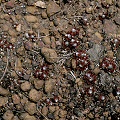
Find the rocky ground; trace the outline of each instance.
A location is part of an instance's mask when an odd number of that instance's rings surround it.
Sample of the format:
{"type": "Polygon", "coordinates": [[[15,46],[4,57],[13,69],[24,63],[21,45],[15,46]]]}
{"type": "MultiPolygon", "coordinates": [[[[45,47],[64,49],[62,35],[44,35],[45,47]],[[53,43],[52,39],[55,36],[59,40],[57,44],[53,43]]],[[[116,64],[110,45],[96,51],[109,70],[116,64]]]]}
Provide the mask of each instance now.
{"type": "Polygon", "coordinates": [[[0,0],[0,120],[120,120],[120,0],[0,0]]]}

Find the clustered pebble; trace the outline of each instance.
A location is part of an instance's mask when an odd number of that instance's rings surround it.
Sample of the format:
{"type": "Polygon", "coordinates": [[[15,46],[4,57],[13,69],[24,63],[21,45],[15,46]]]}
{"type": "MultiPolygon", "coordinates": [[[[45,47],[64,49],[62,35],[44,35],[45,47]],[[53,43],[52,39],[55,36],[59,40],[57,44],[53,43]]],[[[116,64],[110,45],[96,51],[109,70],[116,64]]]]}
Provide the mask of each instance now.
{"type": "Polygon", "coordinates": [[[98,0],[94,1],[86,0],[81,1],[79,0],[37,0],[0,0],[0,120],[119,120],[120,118],[120,2],[112,0],[98,0]]]}

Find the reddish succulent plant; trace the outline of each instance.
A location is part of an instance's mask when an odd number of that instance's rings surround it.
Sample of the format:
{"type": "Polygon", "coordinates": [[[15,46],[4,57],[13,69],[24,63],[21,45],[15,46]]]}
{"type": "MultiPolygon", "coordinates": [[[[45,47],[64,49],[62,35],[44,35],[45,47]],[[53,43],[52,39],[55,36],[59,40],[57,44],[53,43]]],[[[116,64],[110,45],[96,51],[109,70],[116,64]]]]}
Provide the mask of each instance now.
{"type": "Polygon", "coordinates": [[[90,64],[90,62],[87,54],[84,50],[80,50],[76,52],[75,51],[74,56],[76,60],[76,65],[78,70],[79,69],[80,71],[84,71],[87,70],[90,64]]]}
{"type": "Polygon", "coordinates": [[[115,72],[116,68],[116,64],[114,60],[111,58],[109,58],[105,57],[100,64],[100,68],[101,68],[106,72],[111,73],[115,72]]]}
{"type": "Polygon", "coordinates": [[[86,94],[90,96],[92,96],[94,94],[95,90],[93,86],[89,86],[86,90],[86,94]]]}
{"type": "Polygon", "coordinates": [[[15,48],[13,44],[8,42],[5,40],[0,40],[0,48],[1,48],[6,50],[7,48],[10,49],[14,49],[15,48]]]}
{"type": "Polygon", "coordinates": [[[69,48],[70,49],[78,47],[80,43],[79,40],[77,40],[76,36],[80,35],[79,34],[79,30],[75,28],[74,27],[71,31],[67,32],[66,36],[65,34],[65,39],[63,41],[63,47],[65,48],[69,48]]]}
{"type": "Polygon", "coordinates": [[[96,80],[97,77],[96,76],[92,71],[87,71],[89,72],[86,72],[84,76],[83,77],[83,78],[87,84],[94,84],[96,80]]]}
{"type": "Polygon", "coordinates": [[[34,76],[39,79],[46,79],[48,74],[48,72],[49,70],[47,65],[46,64],[44,65],[39,68],[35,70],[34,76]]]}

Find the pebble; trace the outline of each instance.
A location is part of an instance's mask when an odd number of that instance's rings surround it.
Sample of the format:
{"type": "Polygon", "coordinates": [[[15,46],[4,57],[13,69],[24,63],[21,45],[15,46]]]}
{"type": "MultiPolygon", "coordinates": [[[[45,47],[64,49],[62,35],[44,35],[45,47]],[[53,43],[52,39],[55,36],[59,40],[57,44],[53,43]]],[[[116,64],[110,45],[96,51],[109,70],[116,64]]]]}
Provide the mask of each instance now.
{"type": "Polygon", "coordinates": [[[55,80],[54,79],[50,79],[46,81],[45,82],[45,92],[48,93],[52,92],[53,88],[54,88],[55,80]]]}
{"type": "Polygon", "coordinates": [[[97,67],[92,71],[97,75],[100,73],[100,69],[101,68],[97,67]]]}
{"type": "Polygon", "coordinates": [[[49,110],[52,114],[55,110],[55,106],[49,106],[49,110]]]}
{"type": "Polygon", "coordinates": [[[46,116],[48,112],[48,107],[44,106],[42,109],[43,116],[44,114],[46,116]]]}
{"type": "Polygon", "coordinates": [[[24,91],[29,91],[31,87],[31,84],[27,81],[25,81],[25,82],[21,84],[21,89],[24,91]]]}
{"type": "Polygon", "coordinates": [[[114,56],[114,54],[112,50],[108,50],[110,51],[107,51],[107,56],[111,58],[115,57],[114,56]]]}
{"type": "Polygon", "coordinates": [[[34,23],[38,21],[37,17],[32,15],[26,15],[25,18],[27,22],[34,23]]]}
{"type": "Polygon", "coordinates": [[[72,59],[72,68],[75,69],[76,67],[76,60],[74,59],[72,59]]]}
{"type": "Polygon", "coordinates": [[[110,20],[105,20],[104,23],[104,27],[105,33],[109,35],[110,34],[115,34],[117,30],[117,26],[110,20]]]}
{"type": "Polygon", "coordinates": [[[54,120],[55,118],[53,113],[49,113],[48,116],[48,118],[54,120]]]}
{"type": "Polygon", "coordinates": [[[117,25],[120,25],[120,15],[116,16],[114,20],[117,25]]]}
{"type": "Polygon", "coordinates": [[[46,36],[42,38],[42,40],[46,45],[50,45],[51,44],[50,37],[48,36],[46,36]]]}
{"type": "Polygon", "coordinates": [[[19,104],[20,102],[20,98],[17,94],[13,94],[12,97],[13,103],[15,104],[19,104]]]}
{"type": "Polygon", "coordinates": [[[33,115],[36,111],[36,104],[31,102],[29,102],[25,104],[25,107],[24,107],[27,112],[31,115],[33,115]]]}
{"type": "Polygon", "coordinates": [[[90,56],[91,60],[94,61],[99,61],[100,58],[103,54],[104,49],[102,45],[98,44],[94,44],[92,48],[87,51],[90,56]]]}
{"type": "MultiPolygon", "coordinates": [[[[24,46],[22,46],[17,49],[17,52],[20,56],[23,56],[25,54],[24,46]]],[[[27,42],[25,42],[26,44],[25,44],[26,46],[25,46],[27,48],[27,45],[28,45],[27,42]],[[27,45],[26,44],[27,44],[27,45]]]]}
{"type": "Polygon", "coordinates": [[[0,95],[7,96],[5,95],[9,95],[9,91],[0,86],[0,95]]]}
{"type": "Polygon", "coordinates": [[[47,19],[47,13],[44,11],[42,11],[41,16],[43,19],[47,19]]]}
{"type": "Polygon", "coordinates": [[[4,24],[2,28],[4,32],[5,31],[8,31],[9,30],[9,26],[6,24],[4,24]]]}
{"type": "Polygon", "coordinates": [[[26,9],[27,12],[31,14],[36,14],[34,13],[38,12],[38,9],[34,6],[27,6],[26,9]]]}
{"type": "Polygon", "coordinates": [[[58,59],[56,51],[54,49],[46,48],[48,47],[43,47],[41,50],[41,52],[45,58],[47,62],[51,63],[55,63],[58,59]]]}
{"type": "Polygon", "coordinates": [[[1,97],[0,95],[0,107],[5,106],[5,103],[6,105],[8,101],[8,97],[1,97]]]}
{"type": "Polygon", "coordinates": [[[12,120],[12,119],[14,116],[13,112],[11,110],[8,110],[4,113],[3,118],[5,120],[12,120]]]}
{"type": "Polygon", "coordinates": [[[20,119],[25,120],[38,120],[33,116],[32,116],[27,113],[22,113],[20,117],[20,119]]]}
{"type": "Polygon", "coordinates": [[[60,109],[59,112],[59,116],[62,118],[66,117],[67,113],[67,111],[60,109]]]}
{"type": "Polygon", "coordinates": [[[17,34],[15,30],[11,29],[10,28],[8,32],[10,36],[15,37],[17,36],[17,34]]]}
{"type": "Polygon", "coordinates": [[[21,30],[22,25],[20,24],[18,24],[16,28],[16,31],[18,32],[22,31],[21,30]]]}
{"type": "Polygon", "coordinates": [[[61,10],[59,5],[57,5],[54,1],[50,1],[46,9],[47,9],[47,14],[49,17],[53,15],[61,10]]]}
{"type": "Polygon", "coordinates": [[[31,89],[29,93],[29,99],[35,102],[39,101],[42,97],[42,92],[38,91],[35,89],[31,89]]]}
{"type": "Polygon", "coordinates": [[[44,81],[42,80],[34,80],[34,85],[36,89],[39,89],[43,87],[44,83],[44,81]]]}
{"type": "Polygon", "coordinates": [[[38,1],[33,5],[37,6],[35,7],[46,8],[46,6],[45,2],[39,1],[38,1]]]}

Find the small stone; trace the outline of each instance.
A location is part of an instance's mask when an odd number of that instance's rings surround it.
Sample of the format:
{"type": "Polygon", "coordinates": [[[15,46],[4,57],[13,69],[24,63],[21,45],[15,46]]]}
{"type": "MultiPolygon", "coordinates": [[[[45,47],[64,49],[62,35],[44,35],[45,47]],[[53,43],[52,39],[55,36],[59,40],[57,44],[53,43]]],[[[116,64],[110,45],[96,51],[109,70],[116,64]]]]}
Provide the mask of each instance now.
{"type": "Polygon", "coordinates": [[[35,7],[46,8],[46,6],[45,2],[39,1],[38,1],[33,5],[37,6],[35,7]]]}
{"type": "Polygon", "coordinates": [[[116,16],[114,20],[117,25],[120,25],[120,15],[118,16],[116,16]]]}
{"type": "Polygon", "coordinates": [[[11,0],[7,2],[5,6],[6,6],[7,9],[12,9],[13,8],[15,3],[14,4],[14,0],[11,0]]]}
{"type": "Polygon", "coordinates": [[[20,119],[25,120],[38,120],[33,116],[32,116],[27,113],[22,113],[20,117],[20,119]]]}
{"type": "Polygon", "coordinates": [[[26,21],[32,23],[34,23],[38,21],[37,17],[36,17],[32,15],[28,15],[26,16],[25,17],[26,21]]]}
{"type": "Polygon", "coordinates": [[[49,106],[49,110],[52,114],[55,110],[55,106],[49,106]]]}
{"type": "Polygon", "coordinates": [[[36,89],[39,89],[43,87],[44,83],[44,81],[42,80],[34,80],[34,85],[36,89]]]}
{"type": "Polygon", "coordinates": [[[35,89],[31,89],[31,91],[29,93],[29,99],[35,102],[39,101],[42,97],[42,92],[38,91],[35,89]]]}
{"type": "Polygon", "coordinates": [[[108,57],[113,58],[114,57],[114,53],[110,50],[108,52],[107,50],[107,55],[108,57]]]}
{"type": "Polygon", "coordinates": [[[27,6],[26,11],[28,12],[26,13],[34,14],[39,11],[38,10],[35,6],[27,6]]]}
{"type": "Polygon", "coordinates": [[[48,116],[48,118],[54,120],[55,118],[53,113],[49,113],[48,116]]]}
{"type": "Polygon", "coordinates": [[[105,20],[104,25],[104,29],[106,34],[110,35],[111,34],[116,34],[117,30],[117,26],[110,20],[105,20]]]}
{"type": "Polygon", "coordinates": [[[57,5],[54,1],[50,1],[47,7],[47,13],[49,17],[55,14],[56,13],[57,13],[61,10],[59,5],[57,5]]]}
{"type": "Polygon", "coordinates": [[[93,119],[94,117],[92,113],[89,113],[88,116],[89,118],[93,119]]]}
{"type": "Polygon", "coordinates": [[[11,119],[14,120],[21,120],[17,117],[19,116],[15,116],[11,119]]]}
{"type": "Polygon", "coordinates": [[[55,63],[58,59],[56,51],[54,49],[46,48],[48,47],[43,47],[41,50],[41,52],[44,56],[47,62],[51,63],[55,63]]]}
{"type": "Polygon", "coordinates": [[[103,38],[99,32],[96,32],[95,35],[99,40],[97,41],[102,41],[103,39],[103,38]]]}
{"type": "MultiPolygon", "coordinates": [[[[22,56],[23,55],[25,54],[25,51],[23,46],[22,46],[17,49],[17,53],[22,56]]],[[[26,42],[25,41],[25,43],[26,43],[26,42]]]]}
{"type": "Polygon", "coordinates": [[[31,86],[31,84],[27,81],[21,84],[21,89],[24,91],[29,91],[31,86]]]}
{"type": "Polygon", "coordinates": [[[76,67],[76,60],[74,59],[72,59],[72,68],[75,69],[76,67]]]}
{"type": "Polygon", "coordinates": [[[17,36],[17,34],[15,30],[11,29],[10,28],[8,32],[10,36],[15,37],[17,36]]]}
{"type": "Polygon", "coordinates": [[[59,112],[59,116],[62,118],[66,117],[67,113],[67,111],[60,109],[59,112]]]}
{"type": "Polygon", "coordinates": [[[25,110],[31,115],[33,115],[36,111],[36,104],[31,102],[29,102],[25,104],[25,110]]]}
{"type": "Polygon", "coordinates": [[[5,106],[5,103],[6,105],[8,101],[8,97],[0,97],[0,107],[5,106]]]}
{"type": "Polygon", "coordinates": [[[47,15],[45,11],[42,11],[41,16],[44,20],[45,19],[47,18],[47,15]]]}
{"type": "Polygon", "coordinates": [[[96,75],[100,73],[100,68],[98,67],[96,67],[93,71],[96,75]]]}
{"type": "Polygon", "coordinates": [[[42,38],[42,40],[46,45],[50,45],[51,44],[50,37],[48,36],[46,36],[42,38]]]}
{"type": "Polygon", "coordinates": [[[8,110],[4,113],[3,118],[5,120],[12,120],[12,119],[14,116],[13,112],[9,110],[8,110]]]}
{"type": "Polygon", "coordinates": [[[18,24],[16,28],[16,31],[19,32],[21,31],[21,26],[22,28],[21,24],[18,24]]]}
{"type": "Polygon", "coordinates": [[[45,82],[45,92],[48,93],[52,92],[52,91],[54,87],[55,80],[54,79],[50,79],[46,81],[45,82]]]}
{"type": "Polygon", "coordinates": [[[12,97],[13,103],[15,104],[19,104],[20,102],[20,98],[17,94],[13,94],[12,97]]]}
{"type": "Polygon", "coordinates": [[[9,95],[9,91],[0,86],[0,95],[7,96],[5,95],[9,95]]]}
{"type": "Polygon", "coordinates": [[[57,20],[53,20],[53,22],[54,26],[58,26],[59,24],[57,20]]]}
{"type": "Polygon", "coordinates": [[[48,112],[48,109],[45,105],[42,109],[43,116],[44,114],[46,116],[48,112]]]}
{"type": "Polygon", "coordinates": [[[88,14],[92,13],[93,9],[91,6],[90,7],[86,7],[86,13],[90,13],[88,14]]]}
{"type": "Polygon", "coordinates": [[[2,28],[4,32],[5,31],[8,31],[9,30],[9,26],[5,24],[4,24],[2,28]]]}

